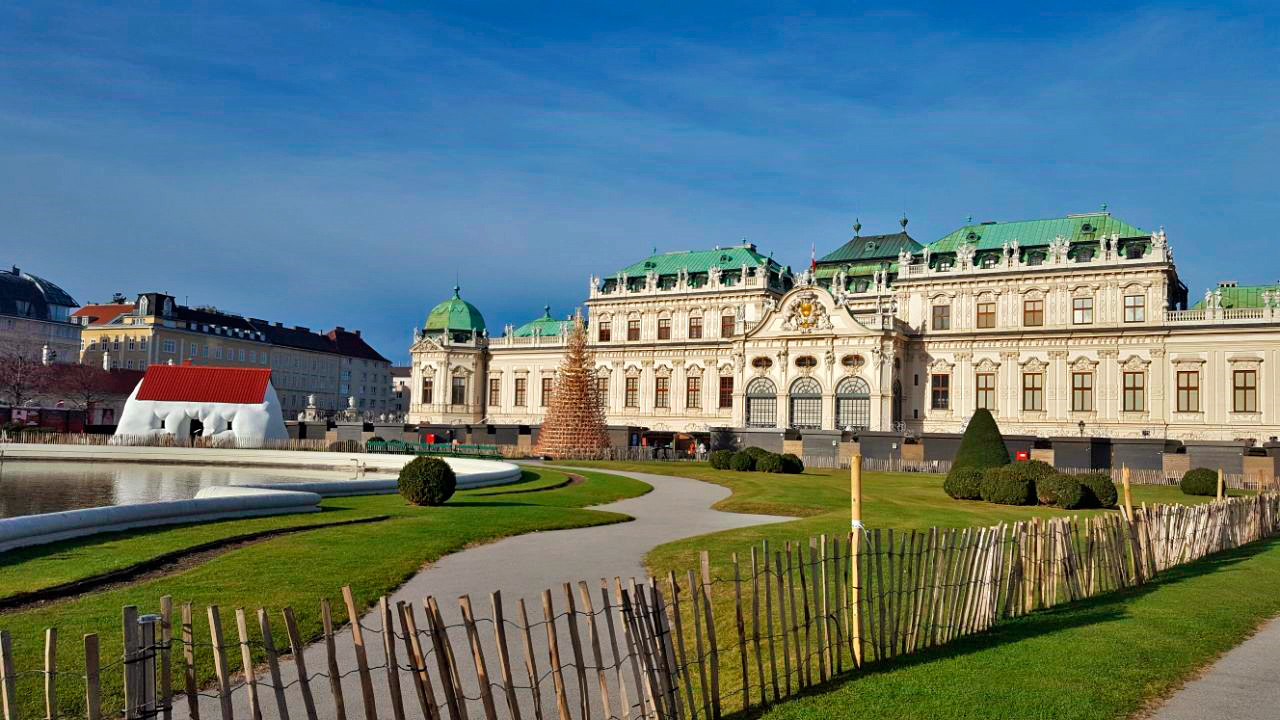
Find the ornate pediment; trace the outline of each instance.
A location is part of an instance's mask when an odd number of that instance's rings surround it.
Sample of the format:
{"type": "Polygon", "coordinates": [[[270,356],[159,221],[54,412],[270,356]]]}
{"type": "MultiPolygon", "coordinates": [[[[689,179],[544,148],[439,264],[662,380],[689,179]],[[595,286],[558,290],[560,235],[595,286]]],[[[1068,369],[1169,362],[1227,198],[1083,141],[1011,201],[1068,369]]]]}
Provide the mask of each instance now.
{"type": "Polygon", "coordinates": [[[954,365],[948,362],[942,358],[936,358],[928,367],[931,374],[949,374],[954,367],[954,365]]]}
{"type": "Polygon", "coordinates": [[[1092,372],[1099,362],[1083,356],[1080,356],[1071,362],[1070,366],[1073,371],[1080,372],[1092,372]]]}
{"type": "Polygon", "coordinates": [[[1047,367],[1047,363],[1036,358],[1033,357],[1026,360],[1021,363],[1024,372],[1035,373],[1044,371],[1047,367]]]}
{"type": "Polygon", "coordinates": [[[818,330],[829,330],[833,327],[830,317],[824,304],[818,297],[816,290],[807,290],[794,295],[784,309],[783,329],[808,333],[818,330]]]}
{"type": "Polygon", "coordinates": [[[980,372],[989,373],[997,371],[1000,366],[1000,363],[989,358],[983,358],[975,364],[975,371],[980,372]]]}
{"type": "Polygon", "coordinates": [[[1123,370],[1130,372],[1145,372],[1151,361],[1142,358],[1136,355],[1131,355],[1122,365],[1123,370]]]}

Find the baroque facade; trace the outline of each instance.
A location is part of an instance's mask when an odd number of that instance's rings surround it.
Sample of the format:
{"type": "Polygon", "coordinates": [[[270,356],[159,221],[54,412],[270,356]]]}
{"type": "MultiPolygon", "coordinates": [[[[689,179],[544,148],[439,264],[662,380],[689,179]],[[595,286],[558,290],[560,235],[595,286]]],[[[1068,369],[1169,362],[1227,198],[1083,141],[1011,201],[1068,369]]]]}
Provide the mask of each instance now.
{"type": "MultiPolygon", "coordinates": [[[[1037,221],[969,224],[925,246],[905,231],[884,235],[854,237],[798,274],[747,245],[705,251],[656,254],[605,278],[591,277],[586,304],[596,371],[609,425],[697,435],[719,428],[900,432],[905,435],[960,432],[976,408],[990,409],[1005,432],[1038,436],[1146,437],[1185,440],[1265,440],[1280,434],[1275,397],[1280,390],[1280,287],[1245,288],[1224,282],[1189,309],[1166,233],[1143,231],[1103,211],[1037,221]]],[[[413,368],[410,423],[536,425],[541,421],[564,346],[564,322],[544,316],[490,339],[479,311],[456,296],[436,309],[411,349],[413,368]]]]}

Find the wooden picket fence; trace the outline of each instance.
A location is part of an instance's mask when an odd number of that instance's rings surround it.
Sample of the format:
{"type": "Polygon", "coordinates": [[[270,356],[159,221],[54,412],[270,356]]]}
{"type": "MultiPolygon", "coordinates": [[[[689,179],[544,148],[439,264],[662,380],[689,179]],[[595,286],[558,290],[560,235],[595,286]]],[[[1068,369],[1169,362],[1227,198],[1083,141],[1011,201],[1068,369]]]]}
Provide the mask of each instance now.
{"type": "Polygon", "coordinates": [[[656,581],[602,581],[594,591],[585,581],[542,592],[540,617],[531,622],[524,598],[512,610],[497,591],[489,597],[487,617],[463,595],[452,623],[432,596],[415,605],[383,599],[362,620],[350,588],[342,588],[347,627],[339,632],[328,601],[320,603],[321,644],[306,654],[294,610],[284,607],[273,630],[271,612],[235,610],[235,636],[227,637],[219,607],[208,607],[199,623],[192,607],[161,599],[158,616],[140,616],[134,606],[123,609],[123,655],[102,665],[97,634],[83,636],[84,664],[59,670],[58,631],[50,628],[44,638],[43,667],[16,671],[8,632],[0,632],[0,700],[5,720],[29,717],[222,718],[375,718],[584,720],[588,718],[696,720],[767,705],[861,668],[978,633],[1007,618],[1143,584],[1164,570],[1280,533],[1280,494],[1268,493],[1193,506],[1161,505],[1086,517],[1041,518],[980,528],[880,529],[751,548],[749,557],[730,556],[722,577],[713,573],[710,554],[700,553],[698,567],[656,581]],[[105,694],[124,702],[102,707],[105,694]],[[212,675],[202,672],[211,656],[212,675]]]}

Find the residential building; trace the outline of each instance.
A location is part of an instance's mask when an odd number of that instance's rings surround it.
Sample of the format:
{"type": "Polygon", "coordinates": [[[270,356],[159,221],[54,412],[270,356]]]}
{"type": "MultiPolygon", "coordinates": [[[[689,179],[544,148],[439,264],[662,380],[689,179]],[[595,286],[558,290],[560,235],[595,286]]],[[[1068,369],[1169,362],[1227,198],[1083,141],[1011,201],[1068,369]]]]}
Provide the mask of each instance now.
{"type": "Polygon", "coordinates": [[[105,354],[109,367],[144,370],[153,364],[189,364],[228,367],[256,367],[272,369],[272,384],[279,396],[285,418],[292,418],[307,407],[309,396],[314,396],[316,406],[323,412],[331,413],[351,407],[373,418],[391,411],[390,362],[365,342],[359,332],[337,327],[325,333],[220,311],[213,307],[195,308],[178,304],[172,296],[153,292],[139,294],[133,303],[118,302],[86,306],[72,315],[82,326],[81,361],[102,366],[105,354]]]}
{"type": "Polygon", "coordinates": [[[77,361],[80,345],[80,326],[70,320],[71,314],[79,305],[67,292],[48,280],[22,271],[15,266],[8,270],[0,270],[0,351],[21,353],[50,362],[64,363],[77,361]]]}

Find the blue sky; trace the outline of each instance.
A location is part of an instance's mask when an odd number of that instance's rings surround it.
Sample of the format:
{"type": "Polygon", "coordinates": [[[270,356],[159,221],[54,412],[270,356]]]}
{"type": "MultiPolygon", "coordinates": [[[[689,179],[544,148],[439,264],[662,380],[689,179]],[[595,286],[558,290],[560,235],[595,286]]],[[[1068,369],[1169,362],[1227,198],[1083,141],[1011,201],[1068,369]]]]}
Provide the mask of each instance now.
{"type": "Polygon", "coordinates": [[[877,4],[851,2],[784,6],[774,3],[350,3],[10,3],[0,6],[0,259],[57,281],[83,303],[157,288],[199,304],[311,327],[360,327],[383,355],[403,361],[412,327],[459,282],[494,330],[532,318],[548,303],[559,316],[583,302],[589,273],[607,274],[649,253],[751,241],[794,267],[846,240],[855,215],[866,233],[893,231],[904,210],[915,238],[931,242],[966,221],[1051,217],[1100,207],[1142,228],[1165,227],[1193,297],[1220,279],[1259,284],[1280,279],[1275,230],[1280,216],[1280,14],[1271,2],[1200,5],[1091,3],[877,4]]]}

